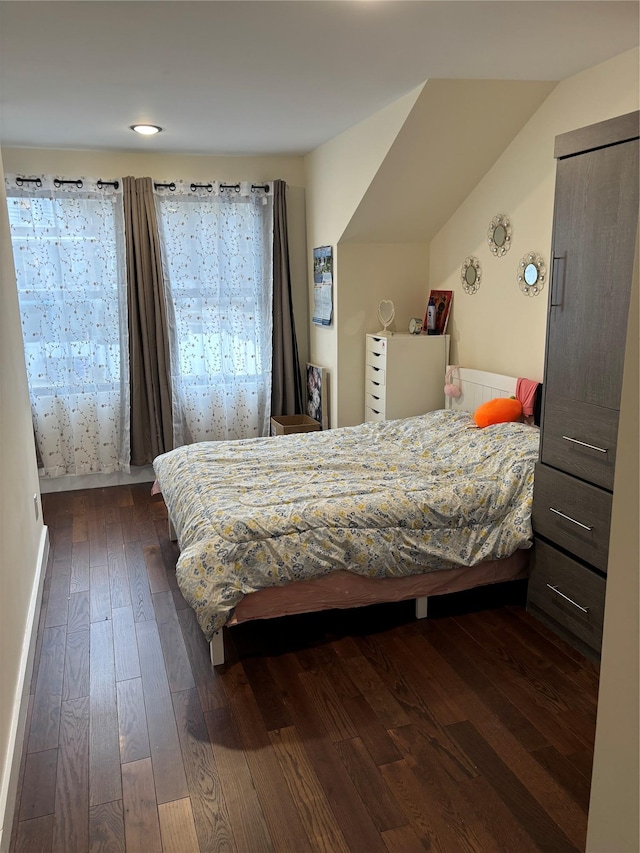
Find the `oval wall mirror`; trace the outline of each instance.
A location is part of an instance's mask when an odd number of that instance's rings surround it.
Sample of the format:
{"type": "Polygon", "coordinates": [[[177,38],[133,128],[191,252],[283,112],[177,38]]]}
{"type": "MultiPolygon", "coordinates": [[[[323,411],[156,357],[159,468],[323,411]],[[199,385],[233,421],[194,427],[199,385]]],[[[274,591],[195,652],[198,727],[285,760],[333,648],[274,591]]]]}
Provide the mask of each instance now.
{"type": "Polygon", "coordinates": [[[519,286],[522,292],[529,296],[535,296],[543,290],[546,278],[546,267],[543,257],[536,252],[529,252],[519,262],[517,278],[519,286]]]}
{"type": "Polygon", "coordinates": [[[487,240],[493,255],[501,258],[510,248],[512,230],[510,220],[504,214],[499,214],[492,219],[488,229],[487,240]]]}
{"type": "Polygon", "coordinates": [[[479,289],[481,278],[481,269],[480,264],[477,258],[473,256],[470,256],[465,259],[461,269],[461,280],[464,291],[469,294],[474,294],[479,289]]]}

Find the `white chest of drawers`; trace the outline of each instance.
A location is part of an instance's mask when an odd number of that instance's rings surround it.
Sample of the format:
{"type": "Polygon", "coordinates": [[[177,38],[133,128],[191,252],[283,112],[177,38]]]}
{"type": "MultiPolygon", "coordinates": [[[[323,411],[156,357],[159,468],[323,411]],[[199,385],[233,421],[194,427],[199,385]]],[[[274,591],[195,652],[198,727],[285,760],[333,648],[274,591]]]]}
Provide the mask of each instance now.
{"type": "Polygon", "coordinates": [[[366,334],[365,382],[365,421],[379,421],[413,416],[444,407],[444,383],[449,354],[449,336],[436,336],[401,334],[366,334]]]}

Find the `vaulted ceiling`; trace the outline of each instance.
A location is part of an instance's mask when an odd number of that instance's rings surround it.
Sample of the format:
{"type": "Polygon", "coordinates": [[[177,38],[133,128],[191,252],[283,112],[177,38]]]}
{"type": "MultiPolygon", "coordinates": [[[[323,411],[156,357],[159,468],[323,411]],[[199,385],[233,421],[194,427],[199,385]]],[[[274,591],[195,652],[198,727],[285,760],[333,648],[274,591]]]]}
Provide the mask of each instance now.
{"type": "MultiPolygon", "coordinates": [[[[374,2],[347,0],[202,0],[143,0],[139,2],[20,2],[0,0],[0,143],[4,146],[135,150],[224,155],[305,154],[406,94],[426,80],[523,80],[558,81],[638,45],[638,1],[576,0],[489,2],[482,0],[378,0],[374,2]],[[137,138],[128,126],[142,120],[162,126],[165,132],[152,139],[137,138]]],[[[504,102],[519,115],[519,106],[508,99],[504,102]]]]}

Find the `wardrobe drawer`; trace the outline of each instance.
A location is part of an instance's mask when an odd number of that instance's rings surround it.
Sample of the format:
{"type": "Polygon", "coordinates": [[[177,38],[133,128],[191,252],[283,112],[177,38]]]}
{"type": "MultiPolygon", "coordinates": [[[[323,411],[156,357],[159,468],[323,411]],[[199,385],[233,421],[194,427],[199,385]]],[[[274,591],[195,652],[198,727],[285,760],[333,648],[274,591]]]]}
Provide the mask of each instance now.
{"type": "Polygon", "coordinates": [[[370,380],[374,382],[379,385],[385,385],[385,370],[381,368],[376,367],[368,363],[365,368],[365,379],[370,380]]]}
{"type": "Polygon", "coordinates": [[[537,462],[535,470],[532,521],[534,530],[587,562],[606,572],[608,556],[612,495],[607,492],[547,466],[537,462]]]}
{"type": "Polygon", "coordinates": [[[378,337],[370,335],[367,335],[366,340],[366,345],[367,363],[375,363],[370,360],[368,356],[386,356],[387,348],[388,343],[386,337],[378,337]]]}
{"type": "Polygon", "coordinates": [[[594,572],[540,540],[535,540],[532,567],[528,584],[527,609],[541,611],[554,621],[598,652],[601,648],[606,581],[594,572]]]}
{"type": "Polygon", "coordinates": [[[560,397],[547,397],[545,400],[541,458],[542,462],[612,491],[613,487],[619,412],[615,410],[568,400],[560,397]]]}

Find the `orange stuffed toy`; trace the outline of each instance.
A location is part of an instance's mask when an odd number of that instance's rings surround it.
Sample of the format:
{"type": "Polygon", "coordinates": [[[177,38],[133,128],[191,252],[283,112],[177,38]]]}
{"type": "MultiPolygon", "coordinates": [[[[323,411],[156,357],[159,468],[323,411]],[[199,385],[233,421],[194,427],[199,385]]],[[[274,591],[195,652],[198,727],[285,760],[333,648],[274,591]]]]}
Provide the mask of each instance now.
{"type": "Polygon", "coordinates": [[[522,416],[522,403],[518,400],[514,398],[495,398],[479,406],[474,413],[474,420],[478,427],[483,428],[493,424],[518,421],[522,416]]]}

